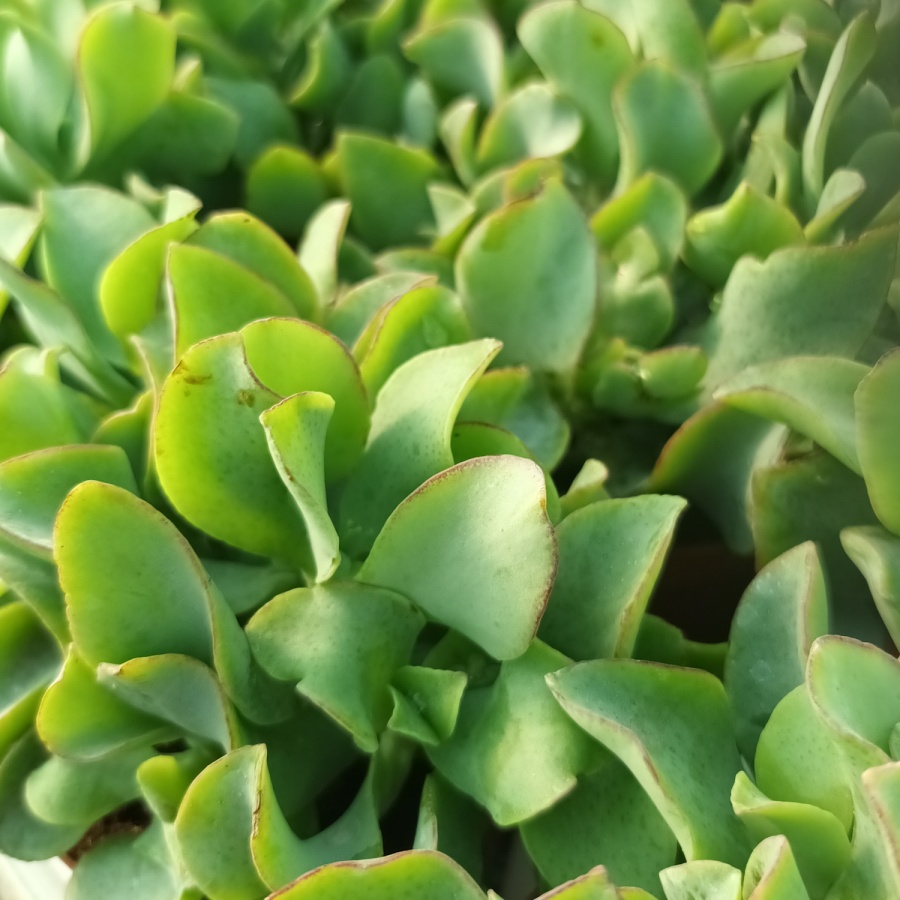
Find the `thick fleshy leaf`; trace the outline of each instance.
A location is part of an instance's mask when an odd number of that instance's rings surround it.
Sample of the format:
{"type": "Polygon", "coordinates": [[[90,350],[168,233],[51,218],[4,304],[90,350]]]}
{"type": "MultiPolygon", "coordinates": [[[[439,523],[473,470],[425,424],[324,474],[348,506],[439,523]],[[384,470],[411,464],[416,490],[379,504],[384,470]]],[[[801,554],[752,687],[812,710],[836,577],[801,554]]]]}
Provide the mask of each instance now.
{"type": "Polygon", "coordinates": [[[503,827],[526,820],[551,807],[575,788],[577,776],[596,767],[602,752],[561,710],[544,682],[544,676],[567,665],[568,659],[538,640],[521,656],[503,663],[496,681],[490,686],[472,688],[465,694],[454,735],[436,747],[428,748],[430,758],[442,776],[488,809],[496,823],[503,827]]]}
{"type": "Polygon", "coordinates": [[[288,300],[295,314],[302,318],[312,318],[316,307],[315,287],[287,244],[273,231],[257,219],[242,212],[234,213],[220,213],[210,218],[188,238],[188,243],[221,254],[249,270],[281,292],[288,300]]]}
{"type": "Polygon", "coordinates": [[[576,660],[631,655],[639,626],[674,533],[675,523],[687,504],[682,498],[674,497],[648,496],[597,502],[571,514],[558,526],[559,568],[540,631],[541,638],[576,660]]]}
{"type": "Polygon", "coordinates": [[[745,758],[752,761],[760,734],[777,704],[792,690],[803,682],[807,658],[813,641],[828,630],[828,602],[825,578],[815,545],[806,542],[781,555],[762,569],[745,592],[734,616],[725,671],[725,683],[735,714],[738,745],[745,758]]]}
{"type": "Polygon", "coordinates": [[[169,20],[132,5],[111,5],[102,8],[88,21],[81,35],[78,51],[79,73],[90,121],[90,146],[94,155],[101,155],[108,151],[136,128],[163,102],[171,85],[175,67],[175,31],[169,20]],[[128,72],[128,78],[121,77],[123,72],[128,72]]]}
{"type": "Polygon", "coordinates": [[[900,432],[900,421],[894,401],[900,381],[900,352],[895,351],[885,356],[861,383],[856,395],[857,435],[859,458],[872,506],[882,523],[895,534],[900,534],[900,480],[897,476],[896,459],[890,450],[900,432]]]}
{"type": "Polygon", "coordinates": [[[827,243],[827,239],[832,236],[838,222],[842,219],[843,215],[865,192],[866,182],[857,171],[848,169],[838,169],[833,172],[826,183],[819,198],[814,215],[807,224],[804,230],[804,235],[810,243],[827,243]]]}
{"type": "Polygon", "coordinates": [[[356,828],[347,828],[347,822],[339,821],[312,839],[301,841],[291,830],[278,805],[267,768],[265,746],[257,745],[236,750],[209,766],[191,785],[179,810],[175,825],[181,856],[191,877],[205,893],[222,900],[260,900],[270,890],[278,889],[309,870],[332,861],[380,851],[380,837],[369,799],[347,814],[355,820],[356,828]]]}
{"type": "Polygon", "coordinates": [[[900,539],[878,526],[865,526],[845,529],[841,534],[841,542],[848,555],[864,575],[880,615],[896,647],[900,642],[900,539]]]}
{"type": "Polygon", "coordinates": [[[618,900],[622,896],[610,879],[605,866],[596,866],[585,874],[573,879],[542,895],[538,900],[618,900]]]}
{"type": "Polygon", "coordinates": [[[659,872],[667,900],[741,900],[742,871],[725,863],[709,860],[697,860],[672,867],[659,872]]]}
{"type": "Polygon", "coordinates": [[[424,897],[438,897],[442,900],[484,900],[485,895],[467,873],[448,857],[436,852],[423,850],[398,853],[388,857],[355,863],[345,862],[330,865],[310,873],[285,890],[273,895],[273,900],[369,900],[420,900],[424,897]]]}
{"type": "Polygon", "coordinates": [[[741,256],[750,255],[763,260],[779,248],[804,242],[802,227],[790,211],[746,182],[742,182],[725,204],[699,211],[687,222],[684,258],[688,266],[716,288],[725,284],[734,266],[741,256]]]}
{"type": "Polygon", "coordinates": [[[774,836],[765,839],[757,845],[750,857],[745,871],[744,884],[744,896],[749,900],[809,900],[809,895],[803,882],[788,841],[784,836],[774,836]]]}
{"type": "MultiPolygon", "coordinates": [[[[18,266],[23,266],[29,255],[41,223],[40,212],[25,207],[11,204],[0,205],[0,257],[18,266]]],[[[0,290],[0,316],[5,309],[8,297],[5,291],[0,290]]]]}
{"type": "Polygon", "coordinates": [[[799,871],[812,897],[823,897],[850,861],[850,843],[843,826],[832,813],[813,806],[791,802],[773,801],[756,788],[744,772],[737,775],[732,793],[732,803],[754,842],[781,834],[789,840],[799,871]]]}
{"type": "Polygon", "coordinates": [[[507,363],[523,363],[541,370],[564,371],[575,366],[595,313],[596,271],[594,242],[577,204],[562,184],[552,179],[537,197],[505,207],[482,221],[466,239],[456,262],[456,280],[466,309],[476,333],[494,335],[505,343],[501,359],[507,363]]]}
{"type": "Polygon", "coordinates": [[[370,547],[393,509],[408,495],[429,478],[452,465],[451,430],[465,396],[501,348],[497,341],[483,340],[422,353],[405,363],[393,373],[379,393],[364,455],[348,483],[340,504],[339,528],[344,549],[352,555],[359,555],[370,547]]]}
{"type": "Polygon", "coordinates": [[[96,759],[121,750],[172,737],[171,729],[160,720],[145,714],[124,703],[97,681],[94,670],[79,657],[75,648],[71,646],[60,674],[44,695],[36,719],[37,734],[51,752],[67,758],[85,760],[96,759]]]}
{"type": "Polygon", "coordinates": [[[764,263],[747,257],[739,261],[729,277],[718,313],[712,318],[705,343],[710,359],[705,383],[710,390],[749,366],[790,356],[804,355],[854,357],[874,327],[891,283],[897,246],[897,233],[892,229],[884,229],[867,234],[854,244],[836,247],[802,247],[777,250],[764,263]],[[848,305],[846,297],[853,295],[859,301],[848,305]]]}
{"type": "Polygon", "coordinates": [[[354,583],[336,583],[294,590],[277,597],[257,612],[246,629],[254,655],[269,673],[280,680],[295,682],[297,690],[349,731],[363,751],[374,752],[391,712],[391,698],[388,686],[396,671],[408,662],[414,642],[425,621],[403,596],[354,583]]]}
{"type": "Polygon", "coordinates": [[[154,429],[156,466],[162,488],[179,513],[212,536],[257,554],[278,557],[296,564],[305,564],[308,552],[306,534],[300,514],[272,464],[259,414],[281,398],[263,386],[249,367],[239,333],[207,340],[188,351],[163,385],[154,429]]]}
{"type": "Polygon", "coordinates": [[[311,218],[305,230],[298,254],[300,262],[309,275],[316,289],[320,308],[332,302],[337,288],[338,278],[338,256],[351,211],[350,204],[343,200],[335,200],[323,205],[311,218]]]}
{"type": "Polygon", "coordinates": [[[433,217],[425,185],[437,176],[438,166],[433,157],[425,151],[400,146],[376,137],[360,134],[344,133],[338,137],[337,146],[339,170],[352,207],[351,225],[367,244],[375,250],[417,241],[426,227],[433,227],[433,217]],[[382,191],[385,184],[391,184],[392,200],[388,207],[384,204],[382,191]]]}
{"type": "Polygon", "coordinates": [[[836,43],[817,97],[803,140],[802,155],[804,184],[809,202],[818,198],[824,184],[824,170],[826,146],[831,125],[841,105],[870,61],[875,51],[876,34],[871,15],[861,14],[850,23],[836,43]]]}
{"type": "Polygon", "coordinates": [[[462,672],[408,665],[398,669],[392,680],[390,688],[394,706],[388,725],[391,729],[426,744],[435,745],[449,738],[455,729],[467,676],[462,672]]]}
{"type": "Polygon", "coordinates": [[[98,294],[100,278],[107,265],[132,242],[157,224],[144,207],[134,200],[105,188],[90,185],[57,187],[42,193],[40,203],[44,220],[39,246],[41,271],[47,283],[71,303],[89,336],[112,361],[126,363],[124,352],[103,321],[98,294]]]}
{"type": "Polygon", "coordinates": [[[184,538],[171,523],[150,506],[122,489],[97,482],[85,482],[70,493],[57,518],[55,534],[56,556],[74,640],[82,656],[91,664],[106,663],[121,664],[137,658],[162,654],[180,653],[215,666],[227,690],[244,713],[255,721],[273,721],[283,715],[285,697],[254,668],[243,631],[184,538]],[[124,592],[131,599],[127,606],[118,601],[124,592]]]}
{"type": "Polygon", "coordinates": [[[610,755],[596,771],[581,776],[573,791],[544,813],[522,824],[520,830],[527,849],[542,875],[552,885],[575,877],[601,861],[616,883],[641,886],[655,893],[659,891],[659,871],[674,862],[677,850],[676,838],[641,786],[619,760],[610,755]]]}
{"type": "Polygon", "coordinates": [[[849,782],[838,750],[816,712],[805,685],[801,685],[788,694],[775,708],[759,738],[754,761],[756,783],[763,792],[774,799],[812,805],[831,812],[850,833],[854,814],[849,782]],[[800,758],[808,762],[802,766],[795,764],[800,758]]]}
{"type": "Polygon", "coordinates": [[[890,735],[900,717],[900,661],[871,645],[840,636],[823,636],[816,641],[810,654],[807,673],[809,692],[815,709],[843,754],[851,773],[859,775],[864,769],[889,763],[890,735]],[[872,697],[880,698],[877,703],[870,702],[872,697]]]}
{"type": "Polygon", "coordinates": [[[475,148],[478,125],[478,104],[474,99],[463,98],[450,106],[444,113],[439,124],[440,136],[458,176],[464,185],[470,185],[476,178],[475,148]]]}
{"type": "Polygon", "coordinates": [[[430,24],[414,33],[404,44],[404,54],[439,87],[455,94],[471,94],[486,108],[492,107],[502,92],[504,80],[504,51],[502,37],[493,23],[488,19],[460,16],[430,24]]]}
{"type": "Polygon", "coordinates": [[[352,357],[345,347],[329,333],[314,325],[294,319],[277,319],[252,323],[241,331],[247,359],[256,377],[275,393],[285,397],[304,392],[318,392],[330,395],[336,403],[325,440],[325,474],[327,482],[334,482],[346,476],[358,462],[365,446],[369,427],[369,399],[359,371],[352,357]]]}
{"type": "Polygon", "coordinates": [[[625,37],[612,21],[595,11],[570,0],[557,0],[532,8],[519,22],[517,30],[522,44],[554,87],[577,106],[583,120],[582,142],[586,164],[604,181],[612,181],[618,157],[618,144],[612,107],[612,93],[615,83],[633,61],[633,55],[625,37]]]}
{"type": "Polygon", "coordinates": [[[720,681],[707,673],[630,660],[599,660],[579,663],[548,678],[548,683],[564,709],[577,723],[619,757],[643,787],[676,836],[687,860],[711,858],[741,866],[749,851],[743,831],[727,800],[735,774],[741,767],[733,735],[729,705],[720,681]]]}
{"type": "Polygon", "coordinates": [[[272,458],[286,486],[296,502],[305,523],[316,571],[316,581],[325,581],[334,573],[340,562],[339,539],[328,512],[324,473],[326,436],[335,406],[334,399],[330,395],[314,392],[307,392],[294,395],[262,413],[261,421],[265,429],[272,458]]]}
{"type": "Polygon", "coordinates": [[[781,359],[750,367],[728,379],[716,391],[715,397],[732,407],[779,422],[813,440],[855,472],[861,474],[857,450],[856,422],[854,396],[860,383],[870,370],[867,366],[846,359],[810,356],[781,359]]]}
{"type": "Polygon", "coordinates": [[[203,663],[190,657],[174,653],[133,659],[119,665],[101,664],[97,671],[99,683],[129,706],[158,720],[170,723],[182,733],[211,742],[227,752],[245,742],[243,729],[214,671],[203,663]]]}
{"type": "Polygon", "coordinates": [[[478,143],[476,161],[479,170],[486,172],[524,160],[553,157],[568,152],[578,141],[582,132],[581,119],[573,103],[558,97],[544,82],[529,83],[511,94],[498,105],[483,126],[478,143]]]}
{"type": "Polygon", "coordinates": [[[722,144],[707,101],[698,84],[691,79],[655,60],[651,60],[634,69],[618,83],[614,96],[614,106],[618,123],[621,159],[618,187],[621,192],[645,172],[653,170],[671,178],[690,196],[702,188],[714,173],[722,157],[722,144]]]}
{"type": "Polygon", "coordinates": [[[393,511],[356,578],[366,583],[390,588],[412,599],[430,618],[456,629],[498,659],[513,659],[525,651],[536,632],[553,582],[557,560],[556,541],[547,514],[543,473],[533,462],[510,456],[480,458],[464,462],[430,479],[393,511]]]}

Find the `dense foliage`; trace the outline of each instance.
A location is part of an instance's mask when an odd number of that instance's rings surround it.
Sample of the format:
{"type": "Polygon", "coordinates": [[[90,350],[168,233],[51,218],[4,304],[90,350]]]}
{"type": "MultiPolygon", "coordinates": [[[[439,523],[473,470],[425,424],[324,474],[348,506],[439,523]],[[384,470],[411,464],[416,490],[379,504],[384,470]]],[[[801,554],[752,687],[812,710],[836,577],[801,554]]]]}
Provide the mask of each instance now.
{"type": "Polygon", "coordinates": [[[253,900],[522,899],[599,900],[893,900],[900,890],[900,315],[900,6],[892,0],[584,0],[347,0],[7,0],[0,17],[0,853],[39,860],[80,848],[68,900],[253,900]],[[757,565],[723,644],[696,642],[647,608],[683,517],[757,565]],[[103,839],[113,816],[134,827],[103,839]]]}

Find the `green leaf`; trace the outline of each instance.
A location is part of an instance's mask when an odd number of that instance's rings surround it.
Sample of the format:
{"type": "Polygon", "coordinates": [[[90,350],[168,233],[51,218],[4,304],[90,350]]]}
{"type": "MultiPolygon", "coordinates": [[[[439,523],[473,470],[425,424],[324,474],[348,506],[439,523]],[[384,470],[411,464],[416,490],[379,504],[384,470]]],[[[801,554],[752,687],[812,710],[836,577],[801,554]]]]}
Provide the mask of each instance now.
{"type": "MultiPolygon", "coordinates": [[[[694,75],[705,74],[705,51],[702,30],[690,0],[636,0],[632,5],[632,15],[644,56],[648,59],[662,59],[675,68],[694,75]]],[[[601,1],[600,8],[609,5],[620,6],[601,1]]]]}
{"type": "Polygon", "coordinates": [[[476,178],[475,148],[478,129],[478,105],[476,101],[468,98],[463,98],[447,108],[439,122],[439,134],[459,178],[464,185],[469,186],[476,178]]]}
{"type": "Polygon", "coordinates": [[[575,664],[547,679],[561,705],[577,723],[619,757],[646,791],[676,836],[687,860],[711,858],[741,866],[749,851],[741,826],[729,807],[728,796],[736,772],[740,771],[740,760],[734,742],[729,705],[720,681],[707,673],[629,660],[600,660],[575,664]]]}
{"type": "Polygon", "coordinates": [[[314,316],[316,308],[316,291],[310,279],[287,244],[274,232],[260,221],[242,212],[232,213],[218,213],[210,218],[188,238],[187,243],[219,253],[246,268],[278,290],[287,298],[296,316],[309,319],[314,316]]]}
{"type": "MultiPolygon", "coordinates": [[[[103,321],[99,297],[100,279],[107,265],[132,242],[157,224],[143,206],[124,195],[94,185],[82,185],[69,187],[56,187],[41,193],[40,203],[44,222],[39,245],[40,271],[45,281],[71,303],[87,333],[100,350],[112,361],[124,365],[126,361],[123,350],[103,321]]],[[[127,7],[119,7],[118,12],[127,11],[127,7]]]]}
{"type": "Polygon", "coordinates": [[[499,351],[498,341],[482,340],[422,353],[405,363],[393,373],[379,393],[365,452],[341,499],[339,529],[345,551],[355,556],[368,549],[396,505],[429,478],[452,465],[451,430],[465,395],[499,351]]]}
{"type": "Polygon", "coordinates": [[[866,191],[866,182],[858,172],[850,169],[837,169],[831,175],[825,185],[819,198],[814,215],[804,229],[804,235],[810,243],[827,243],[827,239],[831,237],[837,223],[841,221],[845,213],[866,191]]]}
{"type": "Polygon", "coordinates": [[[298,257],[303,267],[308,273],[316,289],[320,308],[325,308],[333,301],[338,285],[338,265],[339,253],[351,211],[350,203],[343,200],[336,200],[325,204],[314,213],[306,227],[300,246],[298,257]]]}
{"type": "Polygon", "coordinates": [[[647,496],[597,502],[572,513],[558,526],[559,568],[540,631],[541,638],[576,660],[631,655],[639,626],[673,536],[676,522],[686,505],[682,498],[647,496]],[[635,548],[623,553],[625,547],[635,548]]]}
{"type": "Polygon", "coordinates": [[[371,56],[359,65],[336,111],[335,124],[339,126],[392,136],[400,130],[403,108],[405,81],[405,70],[395,56],[390,54],[378,54],[371,56]]]}
{"type": "Polygon", "coordinates": [[[340,563],[339,539],[328,512],[324,472],[326,435],[335,405],[334,399],[325,393],[307,392],[294,395],[262,413],[261,417],[273,459],[283,481],[293,497],[304,520],[316,569],[316,581],[324,581],[330,578],[340,563]]]}
{"type": "Polygon", "coordinates": [[[428,616],[461,632],[497,659],[513,659],[525,651],[536,631],[551,589],[557,561],[556,542],[545,508],[546,501],[543,474],[533,462],[505,455],[466,461],[432,478],[400,504],[388,520],[357,577],[360,581],[394,590],[411,598],[428,616]]]}
{"type": "Polygon", "coordinates": [[[851,775],[858,776],[864,769],[889,763],[890,735],[900,717],[900,661],[873,646],[845,637],[831,635],[818,638],[811,651],[807,671],[807,683],[814,708],[842,753],[851,775]],[[879,698],[877,703],[870,702],[873,697],[879,698]]]}
{"type": "Polygon", "coordinates": [[[163,102],[171,85],[175,69],[175,30],[167,19],[129,4],[104,6],[89,19],[82,32],[78,50],[78,70],[90,121],[90,144],[93,155],[98,156],[107,152],[132,132],[163,102]]]}
{"type": "Polygon", "coordinates": [[[596,866],[586,873],[542,895],[538,900],[618,900],[622,896],[608,877],[606,866],[596,866]]]}
{"type": "Polygon", "coordinates": [[[725,684],[735,713],[737,742],[745,758],[752,761],[760,734],[778,703],[792,690],[803,682],[807,658],[813,641],[828,630],[828,598],[825,578],[815,545],[806,542],[788,551],[762,568],[744,594],[734,616],[725,668],[725,684]]]}
{"type": "Polygon", "coordinates": [[[455,728],[467,679],[466,673],[409,665],[396,670],[390,688],[394,704],[388,727],[397,732],[429,745],[436,745],[450,737],[455,728]]]}
{"type": "Polygon", "coordinates": [[[502,37],[492,21],[471,17],[460,17],[443,20],[415,31],[404,43],[404,54],[439,87],[455,95],[470,94],[485,108],[493,107],[504,87],[504,51],[502,37]]]}
{"type": "Polygon", "coordinates": [[[314,213],[326,201],[327,189],[325,179],[318,164],[302,149],[286,146],[276,146],[268,149],[253,163],[247,175],[246,192],[246,206],[249,211],[266,222],[280,234],[291,239],[299,238],[314,213]]]}
{"type": "Polygon", "coordinates": [[[763,792],[774,799],[811,805],[832,813],[850,834],[854,812],[849,780],[839,751],[817,714],[805,685],[801,685],[785,696],[774,709],[759,738],[754,763],[756,783],[763,792]],[[803,765],[796,765],[800,758],[808,762],[803,765]]]}
{"type": "Polygon", "coordinates": [[[623,191],[603,204],[591,219],[591,227],[601,247],[609,252],[613,251],[618,243],[637,227],[643,228],[652,239],[660,260],[660,269],[670,270],[681,252],[688,213],[687,201],[681,189],[670,179],[651,171],[642,175],[623,191]]]}
{"type": "Polygon", "coordinates": [[[806,355],[854,357],[874,327],[887,294],[894,266],[898,234],[892,229],[884,229],[868,234],[854,244],[836,247],[796,247],[775,251],[764,263],[748,258],[739,260],[729,277],[718,313],[711,319],[705,342],[709,357],[706,385],[710,390],[751,365],[792,356],[806,355]],[[846,297],[857,296],[860,302],[847,304],[846,297]]]}
{"type": "Polygon", "coordinates": [[[653,59],[637,67],[618,83],[614,95],[614,107],[618,124],[621,159],[617,192],[621,193],[646,171],[653,170],[671,178],[689,195],[697,193],[713,175],[722,157],[722,144],[707,101],[696,82],[653,59]]]}
{"type": "Polygon", "coordinates": [[[448,857],[433,851],[408,851],[387,857],[355,863],[340,863],[309,873],[277,896],[279,900],[419,900],[424,897],[439,897],[443,900],[484,900],[484,894],[466,872],[448,857]]]}
{"type": "Polygon", "coordinates": [[[216,667],[225,687],[245,715],[256,721],[274,721],[283,715],[285,697],[254,668],[244,634],[184,538],[171,523],[149,505],[118,487],[85,481],[70,493],[58,516],[55,530],[56,558],[74,640],[85,660],[92,664],[106,663],[121,664],[137,658],[163,654],[183,654],[216,667]],[[131,600],[126,606],[117,601],[124,592],[131,600]]]}
{"type": "MultiPolygon", "coordinates": [[[[24,266],[37,235],[41,222],[40,213],[35,210],[11,204],[0,205],[0,259],[7,260],[19,267],[24,266]]],[[[0,288],[0,316],[5,310],[9,295],[0,288]]]]}
{"type": "Polygon", "coordinates": [[[426,227],[433,227],[433,217],[426,189],[427,183],[436,177],[438,169],[436,160],[426,151],[399,146],[377,137],[344,132],[337,139],[337,153],[340,176],[352,207],[351,226],[370,247],[375,250],[417,241],[426,227]],[[391,203],[387,207],[383,202],[383,187],[390,183],[392,190],[391,203]]]}
{"type": "Polygon", "coordinates": [[[895,534],[900,534],[900,482],[896,475],[895,459],[890,449],[900,431],[900,419],[891,398],[896,396],[897,385],[900,381],[900,352],[895,351],[886,355],[862,381],[856,395],[857,434],[859,458],[872,506],[881,522],[895,534]]]}
{"type": "Polygon", "coordinates": [[[573,791],[545,812],[521,825],[520,830],[527,850],[544,878],[551,884],[559,884],[582,873],[601,859],[616,883],[638,885],[656,893],[660,892],[659,871],[674,862],[677,850],[675,837],[641,786],[619,760],[610,754],[596,771],[581,776],[573,791]]]}
{"type": "Polygon", "coordinates": [[[744,772],[738,772],[732,793],[732,801],[735,811],[745,825],[752,839],[757,843],[766,838],[781,834],[788,839],[799,870],[812,897],[823,897],[850,861],[850,843],[843,826],[830,812],[805,804],[771,800],[755,787],[744,772]]]}
{"type": "Polygon", "coordinates": [[[385,727],[391,712],[390,682],[397,670],[409,661],[412,646],[425,621],[403,596],[351,582],[297,589],[278,596],[257,612],[246,629],[255,656],[269,673],[280,680],[296,683],[297,690],[350,732],[361,749],[370,754],[377,749],[379,736],[385,727]]]}
{"type": "Polygon", "coordinates": [[[162,488],[179,513],[212,536],[250,552],[282,558],[295,564],[306,563],[307,537],[299,512],[272,463],[258,415],[281,399],[259,382],[247,362],[239,333],[207,340],[188,351],[162,387],[154,430],[156,466],[162,488]]]}
{"type": "Polygon", "coordinates": [[[612,181],[618,159],[618,143],[612,106],[612,94],[615,83],[632,64],[633,55],[625,37],[612,21],[594,10],[582,6],[573,0],[556,0],[531,8],[519,22],[517,30],[523,46],[556,90],[573,102],[582,116],[584,130],[582,141],[586,165],[604,182],[612,181]]]}
{"type": "Polygon", "coordinates": [[[331,23],[325,19],[309,42],[307,63],[302,76],[290,93],[289,104],[314,112],[322,113],[334,108],[346,89],[352,70],[352,63],[345,43],[331,23]]]}
{"type": "Polygon", "coordinates": [[[752,366],[729,379],[716,391],[715,398],[732,407],[779,422],[813,440],[856,473],[861,474],[858,456],[854,396],[860,383],[870,370],[867,366],[846,359],[808,356],[788,358],[752,366]]]}
{"type": "Polygon", "coordinates": [[[501,360],[506,363],[522,363],[541,370],[565,371],[575,367],[594,317],[596,285],[596,263],[592,238],[577,204],[562,184],[552,179],[537,197],[505,207],[484,219],[467,238],[456,261],[456,277],[463,303],[476,333],[495,335],[505,343],[501,360]]]}
{"type": "Polygon", "coordinates": [[[427,751],[436,768],[447,780],[486,807],[497,824],[504,827],[524,821],[551,807],[575,788],[578,775],[596,766],[601,751],[562,712],[544,682],[544,676],[566,665],[568,658],[537,640],[520,657],[503,662],[496,681],[491,686],[470,688],[464,697],[455,732],[449,739],[427,751]]]}
{"type": "Polygon", "coordinates": [[[848,528],[841,532],[841,543],[847,554],[865,577],[881,618],[896,645],[900,640],[900,575],[900,539],[878,526],[861,526],[848,528]]]}
{"type": "Polygon", "coordinates": [[[824,171],[826,146],[831,125],[841,105],[868,65],[875,51],[876,33],[872,17],[865,13],[856,17],[846,28],[835,45],[804,136],[802,148],[802,160],[804,184],[808,206],[814,206],[824,186],[824,171]]]}
{"type": "Polygon", "coordinates": [[[266,749],[263,744],[236,750],[209,766],[191,785],[178,812],[175,827],[182,859],[193,880],[204,892],[221,900],[257,900],[317,866],[358,855],[380,852],[380,838],[371,805],[370,788],[364,786],[361,797],[344,817],[314,838],[303,841],[292,832],[277,803],[266,763],[266,749]]]}
{"type": "Polygon", "coordinates": [[[660,872],[660,876],[667,900],[741,900],[742,871],[725,863],[709,860],[697,860],[668,868],[660,872]]]}
{"type": "Polygon", "coordinates": [[[523,160],[553,157],[567,152],[579,141],[582,129],[581,119],[576,109],[570,102],[559,97],[544,83],[536,82],[521,87],[502,101],[487,119],[482,129],[477,147],[476,162],[480,171],[485,172],[523,160]]]}
{"type": "Polygon", "coordinates": [[[2,129],[0,129],[0,185],[6,198],[19,202],[30,202],[37,192],[52,185],[54,181],[54,177],[40,165],[2,129]]]}
{"type": "Polygon", "coordinates": [[[744,884],[744,896],[752,900],[809,900],[809,895],[803,882],[787,838],[779,835],[767,838],[758,844],[751,855],[745,871],[744,884]]]}
{"type": "Polygon", "coordinates": [[[687,223],[684,259],[687,265],[716,288],[725,285],[734,266],[742,256],[749,255],[764,261],[773,251],[786,246],[804,243],[803,230],[791,211],[744,181],[738,187],[725,204],[705,209],[695,214],[687,223]]]}

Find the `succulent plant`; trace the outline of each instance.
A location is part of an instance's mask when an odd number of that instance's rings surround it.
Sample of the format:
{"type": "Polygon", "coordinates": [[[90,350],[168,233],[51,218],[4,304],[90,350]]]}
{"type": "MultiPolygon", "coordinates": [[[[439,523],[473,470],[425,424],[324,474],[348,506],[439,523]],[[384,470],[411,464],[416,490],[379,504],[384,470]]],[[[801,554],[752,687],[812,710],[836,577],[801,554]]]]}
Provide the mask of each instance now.
{"type": "Polygon", "coordinates": [[[0,649],[0,852],[28,860],[78,852],[68,900],[230,900],[364,898],[627,900],[889,900],[900,895],[900,509],[897,292],[900,12],[891,4],[813,0],[696,0],[320,3],[268,0],[110,2],[13,0],[0,19],[0,649]],[[735,612],[727,643],[701,642],[648,609],[686,508],[684,527],[712,534],[759,568],[735,612]]]}

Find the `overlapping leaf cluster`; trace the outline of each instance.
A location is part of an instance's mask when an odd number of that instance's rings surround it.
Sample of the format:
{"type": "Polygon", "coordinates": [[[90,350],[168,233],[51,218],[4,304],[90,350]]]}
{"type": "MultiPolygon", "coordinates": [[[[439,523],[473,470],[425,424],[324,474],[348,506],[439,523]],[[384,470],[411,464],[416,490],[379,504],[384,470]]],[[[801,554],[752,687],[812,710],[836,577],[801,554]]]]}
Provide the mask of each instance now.
{"type": "Polygon", "coordinates": [[[900,670],[900,532],[897,287],[900,13],[891,2],[651,0],[577,2],[181,0],[160,3],[14,0],[0,15],[0,347],[0,851],[28,860],[63,854],[105,816],[137,800],[151,819],[143,832],[104,839],[77,864],[69,899],[226,900],[435,897],[475,900],[526,893],[513,876],[533,872],[548,899],[846,900],[900,896],[900,670]],[[687,500],[761,568],[738,608],[728,645],[696,644],[646,609],[687,500]],[[391,820],[413,797],[419,819],[404,829],[391,820]]]}

